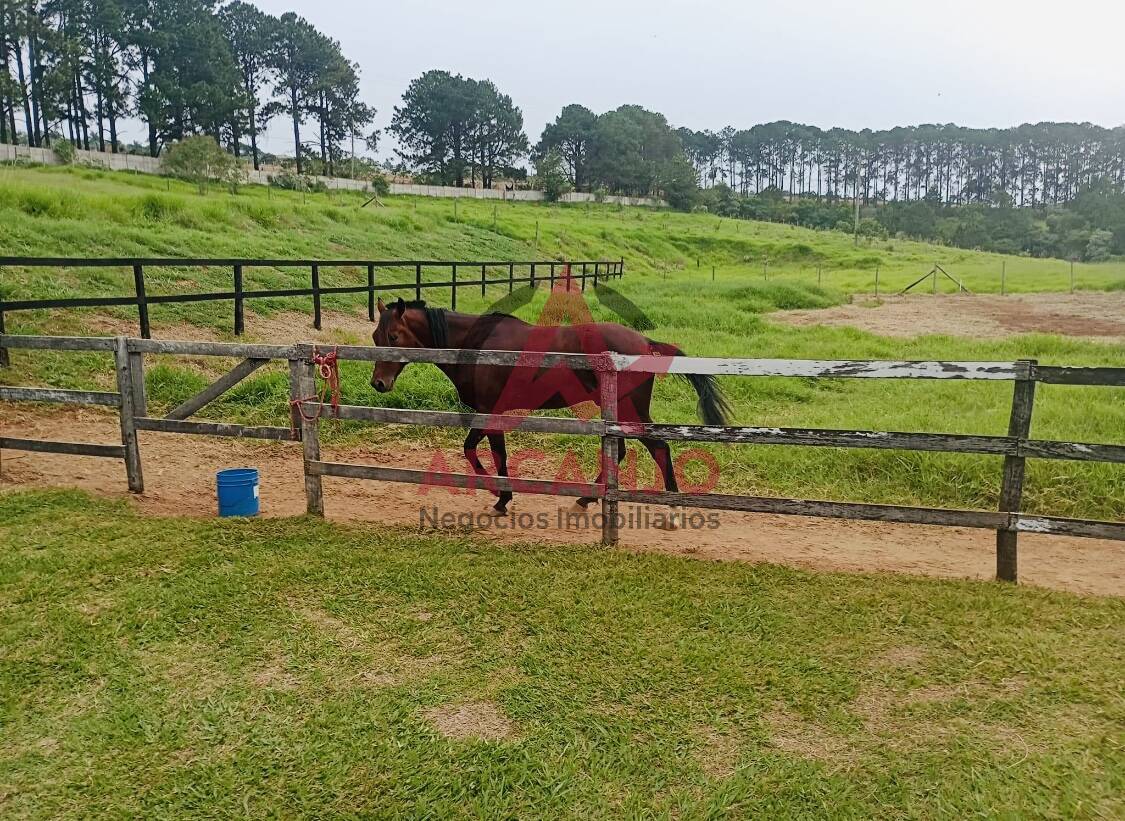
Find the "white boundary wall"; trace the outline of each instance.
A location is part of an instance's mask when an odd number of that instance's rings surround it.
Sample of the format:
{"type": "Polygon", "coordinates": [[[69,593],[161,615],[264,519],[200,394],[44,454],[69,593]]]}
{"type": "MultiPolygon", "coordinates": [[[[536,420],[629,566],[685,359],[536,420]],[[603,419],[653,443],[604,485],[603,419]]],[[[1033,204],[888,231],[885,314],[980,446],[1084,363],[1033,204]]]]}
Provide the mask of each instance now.
{"type": "MultiPolygon", "coordinates": [[[[513,191],[395,183],[390,183],[390,194],[433,197],[523,201],[537,202],[545,199],[543,192],[530,190],[513,191]]],[[[161,159],[146,156],[75,149],[75,164],[158,175],[161,171],[161,159]]],[[[50,165],[61,164],[52,149],[0,144],[0,162],[24,161],[50,165]]],[[[331,190],[370,191],[367,181],[314,175],[312,179],[322,182],[331,190]]],[[[607,195],[600,200],[605,203],[633,206],[665,207],[667,203],[658,199],[607,195]]],[[[566,203],[596,202],[597,198],[593,193],[573,192],[562,196],[560,201],[566,203]]],[[[247,169],[248,183],[268,185],[269,172],[247,169]]]]}

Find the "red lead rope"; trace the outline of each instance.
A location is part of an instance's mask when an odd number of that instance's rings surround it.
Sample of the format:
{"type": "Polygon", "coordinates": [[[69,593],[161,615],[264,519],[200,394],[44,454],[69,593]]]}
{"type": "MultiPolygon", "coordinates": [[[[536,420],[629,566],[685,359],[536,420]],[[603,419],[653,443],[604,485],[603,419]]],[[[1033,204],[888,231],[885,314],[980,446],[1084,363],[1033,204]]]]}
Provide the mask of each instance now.
{"type": "MultiPolygon", "coordinates": [[[[312,422],[318,420],[322,415],[326,398],[329,399],[334,414],[338,416],[340,401],[339,375],[337,349],[335,347],[331,352],[321,353],[315,349],[311,360],[324,384],[316,395],[289,401],[291,405],[305,422],[312,422]],[[315,413],[311,415],[306,414],[303,407],[304,403],[318,401],[315,413]]],[[[292,419],[293,425],[295,434],[295,419],[292,419]]]]}

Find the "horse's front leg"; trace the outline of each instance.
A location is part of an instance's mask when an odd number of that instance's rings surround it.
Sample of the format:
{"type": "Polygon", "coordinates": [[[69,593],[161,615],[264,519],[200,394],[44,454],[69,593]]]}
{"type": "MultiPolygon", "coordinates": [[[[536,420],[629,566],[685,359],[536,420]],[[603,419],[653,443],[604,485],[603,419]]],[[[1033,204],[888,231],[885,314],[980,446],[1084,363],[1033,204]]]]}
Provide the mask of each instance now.
{"type": "Polygon", "coordinates": [[[477,453],[477,447],[485,435],[483,430],[475,428],[471,428],[468,433],[463,445],[464,454],[475,474],[479,476],[491,477],[481,462],[477,453]]]}
{"type": "MultiPolygon", "coordinates": [[[[507,457],[505,435],[501,432],[487,434],[491,451],[496,468],[498,476],[508,477],[507,457]]],[[[506,515],[506,509],[514,495],[509,491],[503,491],[498,494],[498,500],[493,508],[499,515],[506,515]]]]}

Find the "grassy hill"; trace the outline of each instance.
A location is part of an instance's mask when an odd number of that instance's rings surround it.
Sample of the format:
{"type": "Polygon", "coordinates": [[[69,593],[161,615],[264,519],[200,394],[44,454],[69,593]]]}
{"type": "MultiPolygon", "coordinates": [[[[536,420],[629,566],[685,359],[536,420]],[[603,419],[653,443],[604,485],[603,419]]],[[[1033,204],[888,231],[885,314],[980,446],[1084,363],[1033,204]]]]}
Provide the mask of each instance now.
{"type": "MultiPolygon", "coordinates": [[[[936,260],[975,291],[996,291],[1005,264],[1009,291],[1069,289],[1069,266],[1061,261],[1004,257],[896,240],[855,246],[846,234],[615,206],[563,206],[389,197],[381,208],[349,193],[306,195],[248,187],[235,196],[217,191],[201,196],[185,185],[155,177],[79,169],[16,168],[0,166],[0,253],[16,255],[142,255],[496,259],[625,257],[626,277],[612,287],[641,308],[655,327],[645,333],[698,355],[789,358],[1038,359],[1045,363],[1125,365],[1122,347],[1048,335],[1029,335],[998,342],[936,336],[893,340],[847,328],[780,326],[767,318],[775,308],[823,307],[871,290],[877,265],[883,289],[896,289],[927,272],[936,260]]],[[[995,457],[775,447],[715,447],[724,490],[870,501],[993,508],[1001,473],[995,457]]],[[[856,380],[726,379],[741,424],[993,434],[1006,431],[1011,385],[856,380]]],[[[1117,466],[1035,461],[1030,468],[1028,507],[1039,512],[1121,518],[1125,515],[1125,477],[1117,466]]],[[[1115,391],[1051,386],[1037,398],[1034,436],[1118,443],[1125,428],[1125,400],[1115,391]]],[[[7,269],[0,271],[5,298],[129,293],[132,285],[129,271],[83,270],[7,269]]],[[[378,396],[368,387],[369,370],[354,364],[342,372],[348,402],[453,409],[456,399],[444,377],[431,367],[411,367],[391,397],[378,396]]],[[[14,354],[12,369],[0,377],[11,384],[108,385],[111,373],[103,357],[36,355],[14,354]]],[[[265,372],[208,410],[225,418],[280,422],[286,418],[285,375],[265,372]]],[[[150,395],[156,408],[172,405],[204,385],[209,373],[182,361],[157,362],[151,373],[150,395]]],[[[229,303],[154,306],[153,322],[201,325],[221,339],[229,334],[229,303]]],[[[148,272],[153,293],[229,288],[229,270],[165,269],[148,272]]],[[[90,311],[9,315],[10,332],[86,332],[94,328],[90,311]]],[[[686,387],[667,379],[658,386],[654,414],[659,421],[694,421],[694,398],[686,387]]],[[[1123,265],[1079,265],[1076,278],[1082,288],[1125,288],[1123,265]]],[[[307,284],[308,271],[257,269],[247,274],[248,288],[307,284]]],[[[263,314],[294,309],[293,339],[308,325],[308,299],[255,301],[251,308],[263,314]]],[[[344,426],[329,435],[374,437],[422,433],[344,426]]],[[[325,270],[324,285],[362,282],[363,271],[325,270]]],[[[326,308],[356,311],[361,298],[330,297],[326,308]]],[[[473,311],[487,304],[468,288],[458,306],[473,311]]],[[[589,293],[596,318],[617,319],[610,307],[589,293]]],[[[520,313],[533,320],[546,298],[542,292],[520,313]]],[[[107,314],[131,320],[136,312],[123,309],[107,314]]],[[[425,433],[443,441],[459,433],[425,433]]]]}

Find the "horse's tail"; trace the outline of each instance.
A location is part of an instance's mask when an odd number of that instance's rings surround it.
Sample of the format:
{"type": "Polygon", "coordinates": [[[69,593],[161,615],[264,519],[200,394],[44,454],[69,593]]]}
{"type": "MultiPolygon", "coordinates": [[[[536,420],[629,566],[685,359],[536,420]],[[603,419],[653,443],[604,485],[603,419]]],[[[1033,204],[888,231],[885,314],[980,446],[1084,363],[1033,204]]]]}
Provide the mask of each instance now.
{"type": "MultiPolygon", "coordinates": [[[[728,425],[733,412],[729,401],[714,375],[696,374],[675,374],[691,383],[699,398],[698,410],[700,416],[705,425],[720,426],[728,425]]],[[[649,340],[651,352],[666,356],[685,356],[684,352],[674,345],[649,340]]]]}

